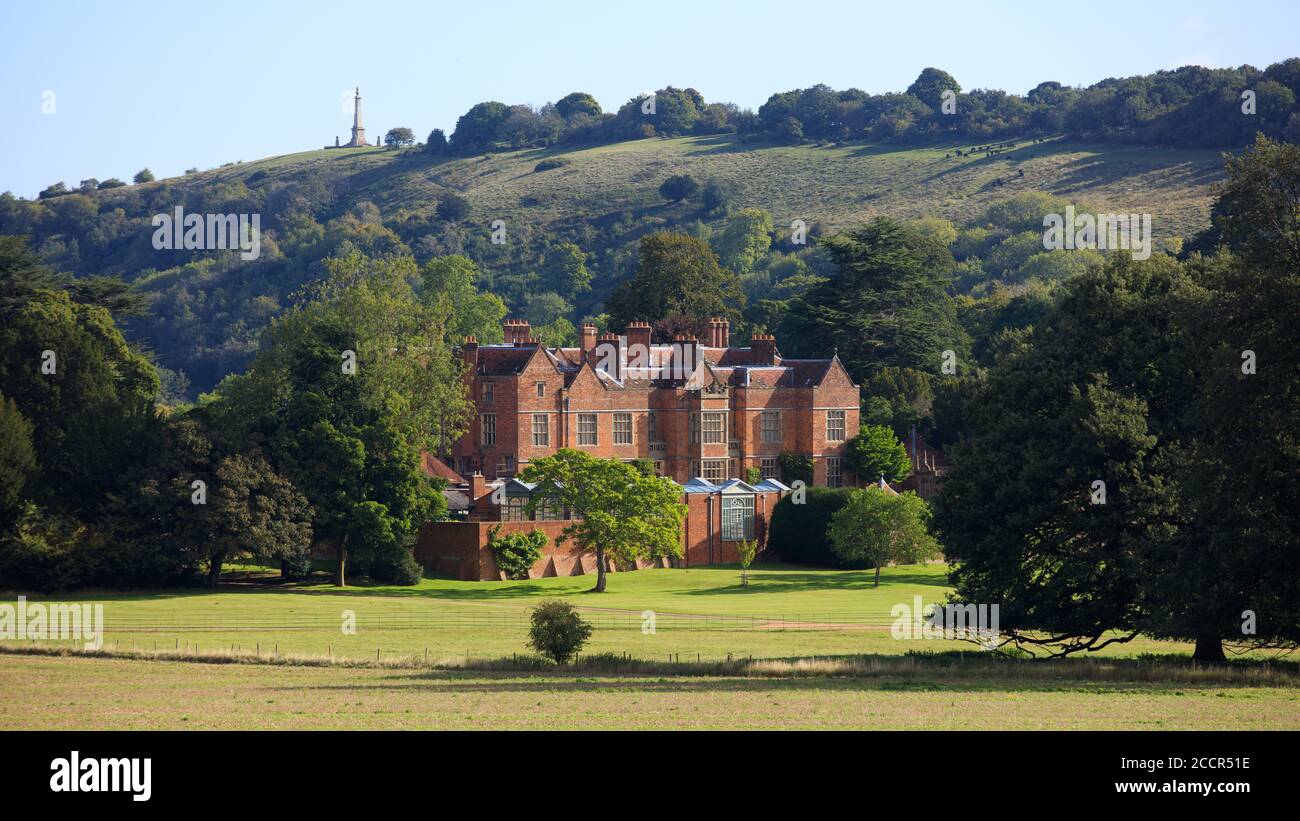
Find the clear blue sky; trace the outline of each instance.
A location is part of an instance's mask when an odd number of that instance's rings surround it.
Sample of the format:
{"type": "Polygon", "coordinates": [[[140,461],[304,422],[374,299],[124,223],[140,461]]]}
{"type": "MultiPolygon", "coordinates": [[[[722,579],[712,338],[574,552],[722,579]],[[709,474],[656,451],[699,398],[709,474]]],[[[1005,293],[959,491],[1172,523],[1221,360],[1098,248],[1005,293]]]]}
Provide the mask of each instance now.
{"type": "Polygon", "coordinates": [[[0,15],[0,189],[31,197],[51,182],[129,176],[145,165],[161,177],[226,163],[321,147],[347,134],[351,119],[341,106],[340,93],[359,84],[370,139],[397,125],[410,126],[422,140],[433,126],[451,131],[458,116],[479,100],[540,104],[583,89],[611,110],[642,91],[671,85],[696,87],[706,98],[757,108],[772,92],[821,83],[873,92],[902,91],[926,65],[950,70],[965,88],[999,88],[1022,94],[1043,79],[1078,85],[1192,63],[1215,67],[1251,64],[1259,67],[1300,53],[1300,6],[1292,0],[1273,2],[936,2],[766,2],[512,2],[288,2],[284,0],[189,2],[5,0],[0,15]],[[55,114],[42,114],[42,94],[54,91],[55,114]]]}

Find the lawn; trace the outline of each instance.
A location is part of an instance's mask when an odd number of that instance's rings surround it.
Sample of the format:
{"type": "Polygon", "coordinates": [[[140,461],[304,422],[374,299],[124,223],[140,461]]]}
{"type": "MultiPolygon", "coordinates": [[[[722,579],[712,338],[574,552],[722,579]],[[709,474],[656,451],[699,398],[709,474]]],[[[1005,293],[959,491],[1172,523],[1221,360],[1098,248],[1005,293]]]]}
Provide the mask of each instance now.
{"type": "Polygon", "coordinates": [[[778,729],[1300,729],[1300,688],[1260,685],[1231,678],[1162,682],[1124,673],[1098,678],[1082,674],[1098,664],[1073,661],[1051,676],[1018,676],[1011,663],[1006,675],[966,674],[959,668],[843,677],[622,675],[374,669],[0,655],[0,689],[6,694],[0,729],[778,729]]]}
{"type": "MultiPolygon", "coordinates": [[[[752,570],[750,585],[741,588],[737,568],[661,569],[611,574],[607,593],[591,593],[592,577],[552,578],[513,582],[466,582],[427,578],[415,587],[352,587],[341,590],[328,585],[269,587],[253,583],[225,585],[217,590],[181,590],[80,596],[76,600],[103,602],[107,645],[115,649],[257,652],[287,654],[320,654],[340,658],[368,658],[426,654],[431,658],[495,658],[524,652],[530,607],[543,598],[562,597],[576,604],[596,629],[587,651],[621,653],[644,659],[677,661],[859,654],[900,654],[908,651],[977,650],[965,642],[894,639],[890,632],[892,606],[943,601],[948,593],[945,565],[926,564],[885,568],[877,589],[870,571],[841,571],[775,566],[752,570]],[[355,621],[355,632],[344,632],[346,621],[355,621]]],[[[1191,645],[1142,639],[1108,648],[1105,655],[1119,657],[1151,652],[1190,655],[1191,645]]]]}

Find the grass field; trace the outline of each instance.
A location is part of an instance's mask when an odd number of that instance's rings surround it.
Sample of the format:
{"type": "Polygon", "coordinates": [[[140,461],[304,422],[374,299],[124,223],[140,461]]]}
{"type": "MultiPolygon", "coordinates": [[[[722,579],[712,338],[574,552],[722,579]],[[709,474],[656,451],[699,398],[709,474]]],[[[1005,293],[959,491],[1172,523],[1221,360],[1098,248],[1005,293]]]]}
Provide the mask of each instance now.
{"type": "MultiPolygon", "coordinates": [[[[917,596],[925,605],[944,600],[948,593],[945,565],[927,564],[886,568],[876,589],[870,571],[837,571],[778,566],[752,570],[750,584],[741,588],[737,568],[659,569],[612,574],[605,594],[591,593],[592,577],[560,577],[517,582],[462,582],[428,578],[413,587],[363,587],[340,590],[328,585],[277,587],[229,584],[217,590],[182,590],[83,596],[76,600],[103,602],[106,645],[117,649],[262,652],[288,654],[325,654],[342,659],[427,654],[432,658],[495,658],[524,652],[529,611],[542,598],[559,597],[573,602],[596,627],[588,652],[614,652],[652,660],[714,660],[732,657],[773,658],[959,649],[976,651],[970,643],[938,640],[897,640],[890,635],[891,608],[899,604],[914,605],[917,596]],[[347,612],[354,616],[355,632],[343,632],[347,612]],[[645,611],[653,612],[653,632],[649,632],[645,611]]],[[[1106,649],[1107,656],[1165,653],[1190,655],[1191,645],[1141,639],[1106,649]]]]}
{"type": "MultiPolygon", "coordinates": [[[[767,566],[751,572],[751,585],[741,588],[737,568],[648,570],[610,575],[608,593],[590,594],[591,577],[479,583],[426,579],[415,587],[266,587],[238,572],[219,590],[178,590],[79,597],[104,604],[107,652],[100,656],[31,654],[31,643],[5,642],[10,652],[0,653],[1,729],[104,728],[985,728],[1300,728],[1300,675],[1294,664],[1210,670],[1190,666],[1187,644],[1142,639],[1109,648],[1097,658],[1043,663],[994,658],[966,642],[892,639],[890,607],[942,601],[949,591],[943,564],[885,568],[877,589],[870,573],[767,566]],[[575,669],[529,668],[524,656],[528,609],[548,596],[569,599],[597,629],[575,669]],[[342,631],[345,610],[355,615],[355,635],[342,631]],[[642,631],[646,610],[654,612],[655,632],[642,631]],[[611,668],[601,652],[620,657],[611,668]]],[[[45,651],[73,650],[72,642],[50,642],[45,651]]]]}
{"type": "Polygon", "coordinates": [[[1120,674],[1098,678],[1083,674],[1097,663],[1071,662],[1048,677],[968,673],[959,666],[866,676],[675,676],[366,669],[0,655],[0,689],[6,694],[0,729],[872,729],[1300,729],[1300,690],[1293,675],[1287,687],[1214,680],[1161,682],[1120,674]]]}

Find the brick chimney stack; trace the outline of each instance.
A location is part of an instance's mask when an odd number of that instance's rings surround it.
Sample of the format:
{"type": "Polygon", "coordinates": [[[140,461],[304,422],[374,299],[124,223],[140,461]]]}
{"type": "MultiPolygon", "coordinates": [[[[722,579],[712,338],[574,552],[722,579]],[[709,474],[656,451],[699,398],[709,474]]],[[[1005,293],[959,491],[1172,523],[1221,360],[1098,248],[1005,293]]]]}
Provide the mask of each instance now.
{"type": "Polygon", "coordinates": [[[626,360],[626,352],[623,338],[610,332],[600,336],[594,354],[593,366],[603,370],[616,380],[622,381],[626,360]]]}
{"type": "Polygon", "coordinates": [[[725,348],[729,347],[729,320],[722,317],[714,317],[709,320],[708,342],[708,346],[714,348],[725,348]]]}
{"type": "Polygon", "coordinates": [[[644,360],[644,364],[648,365],[649,348],[651,343],[651,327],[649,323],[642,321],[629,322],[626,331],[626,338],[629,351],[635,351],[634,356],[644,360]],[[638,350],[634,347],[639,345],[644,347],[638,350]]]}
{"type": "Polygon", "coordinates": [[[751,340],[751,363],[756,366],[771,366],[776,364],[776,351],[775,338],[769,334],[754,334],[751,340]]]}
{"type": "Polygon", "coordinates": [[[471,335],[466,337],[461,350],[462,358],[466,364],[468,369],[472,371],[476,368],[477,362],[478,344],[476,336],[471,335]]]}
{"type": "Polygon", "coordinates": [[[513,345],[523,339],[530,337],[531,333],[530,323],[526,320],[512,319],[505,319],[502,323],[506,344],[513,345]]]}
{"type": "Polygon", "coordinates": [[[581,325],[580,348],[582,353],[583,359],[589,359],[591,352],[596,348],[597,334],[597,329],[594,323],[586,322],[581,325]]]}

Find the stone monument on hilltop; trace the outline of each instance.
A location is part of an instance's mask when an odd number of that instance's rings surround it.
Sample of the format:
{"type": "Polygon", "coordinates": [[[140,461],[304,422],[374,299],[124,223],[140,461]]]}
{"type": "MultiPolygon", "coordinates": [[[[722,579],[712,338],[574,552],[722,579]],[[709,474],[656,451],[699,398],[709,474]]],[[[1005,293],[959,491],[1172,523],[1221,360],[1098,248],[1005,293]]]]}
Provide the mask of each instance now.
{"type": "Polygon", "coordinates": [[[352,127],[352,133],[350,142],[345,145],[345,147],[368,147],[368,143],[365,136],[365,131],[362,124],[361,107],[361,99],[358,86],[355,93],[354,102],[354,123],[352,127]]]}
{"type": "Polygon", "coordinates": [[[370,147],[365,134],[365,130],[362,124],[361,109],[361,99],[358,86],[355,91],[354,104],[354,121],[351,131],[351,137],[350,142],[340,145],[337,135],[333,146],[326,146],[326,148],[350,148],[370,147]]]}

